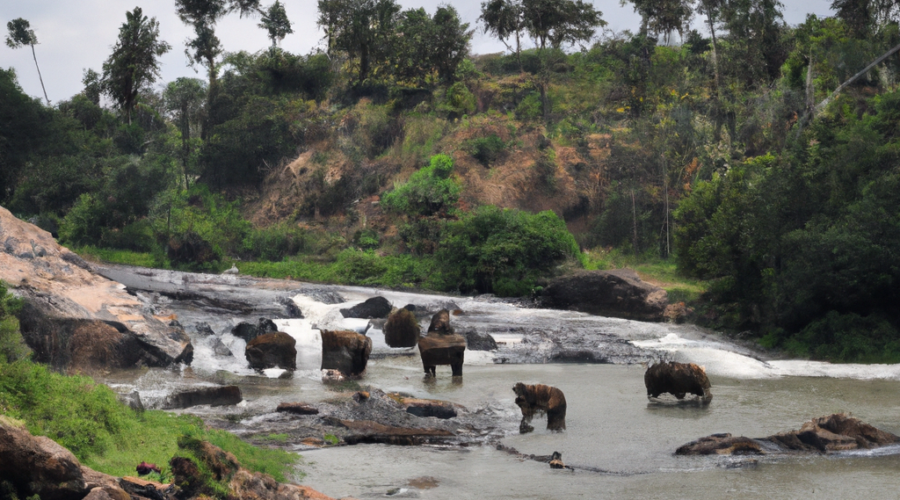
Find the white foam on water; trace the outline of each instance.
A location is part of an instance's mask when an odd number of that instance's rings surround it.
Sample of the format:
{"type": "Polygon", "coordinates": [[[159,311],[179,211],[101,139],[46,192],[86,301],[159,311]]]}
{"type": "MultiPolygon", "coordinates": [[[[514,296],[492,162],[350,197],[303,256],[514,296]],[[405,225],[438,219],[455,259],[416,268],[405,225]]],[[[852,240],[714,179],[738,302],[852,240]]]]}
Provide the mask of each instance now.
{"type": "MultiPolygon", "coordinates": [[[[297,370],[317,370],[321,367],[322,355],[322,343],[320,330],[312,328],[312,319],[276,319],[274,321],[279,330],[289,335],[295,339],[296,343],[295,347],[297,351],[296,364],[297,370]]],[[[306,316],[306,310],[301,309],[304,313],[306,316]]]]}
{"type": "Polygon", "coordinates": [[[695,363],[704,367],[708,374],[734,378],[751,379],[794,376],[842,378],[864,380],[900,380],[900,364],[891,365],[881,364],[872,365],[856,364],[834,364],[826,362],[802,360],[786,360],[762,361],[735,351],[739,348],[720,342],[705,340],[695,340],[685,339],[672,332],[661,338],[651,340],[631,341],[633,345],[641,348],[669,352],[675,361],[695,363]]]}

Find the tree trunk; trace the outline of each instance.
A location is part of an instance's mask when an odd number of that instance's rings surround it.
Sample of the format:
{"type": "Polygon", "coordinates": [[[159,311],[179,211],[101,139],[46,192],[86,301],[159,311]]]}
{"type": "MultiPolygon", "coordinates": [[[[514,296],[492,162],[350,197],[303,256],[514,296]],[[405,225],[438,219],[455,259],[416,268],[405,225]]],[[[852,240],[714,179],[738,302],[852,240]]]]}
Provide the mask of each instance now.
{"type": "Polygon", "coordinates": [[[806,109],[807,113],[812,112],[814,105],[813,71],[813,55],[810,51],[807,73],[806,78],[806,109]]]}
{"type": "Polygon", "coordinates": [[[38,63],[36,59],[36,55],[33,44],[30,44],[32,50],[33,56],[39,76],[39,78],[45,98],[48,106],[50,106],[50,102],[46,92],[39,67],[38,63]]]}

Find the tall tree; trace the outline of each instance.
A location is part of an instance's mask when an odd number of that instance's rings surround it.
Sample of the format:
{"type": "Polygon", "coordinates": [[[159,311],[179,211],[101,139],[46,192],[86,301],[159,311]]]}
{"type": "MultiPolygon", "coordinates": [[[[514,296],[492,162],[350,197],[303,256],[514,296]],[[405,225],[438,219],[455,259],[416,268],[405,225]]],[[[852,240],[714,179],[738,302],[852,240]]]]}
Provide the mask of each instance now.
{"type": "Polygon", "coordinates": [[[462,23],[456,9],[449,5],[443,5],[438,7],[433,17],[433,23],[435,27],[434,37],[429,44],[432,48],[431,61],[441,80],[452,81],[459,65],[468,54],[469,44],[472,34],[467,23],[462,23]]]}
{"type": "Polygon", "coordinates": [[[724,23],[729,35],[732,53],[730,59],[736,64],[733,69],[736,75],[749,86],[764,85],[780,76],[781,67],[787,56],[782,35],[786,27],[783,20],[782,12],[783,4],[778,0],[729,0],[725,5],[723,12],[724,23]]]}
{"type": "Polygon", "coordinates": [[[262,17],[259,27],[267,30],[271,41],[273,50],[288,34],[294,33],[291,24],[287,16],[284,6],[277,0],[265,12],[262,17]]]}
{"type": "Polygon", "coordinates": [[[27,45],[31,47],[39,78],[46,101],[49,107],[50,102],[46,92],[35,53],[34,45],[38,44],[37,38],[28,21],[22,18],[17,18],[7,23],[8,33],[6,40],[7,46],[14,49],[27,45]]]}
{"type": "Polygon", "coordinates": [[[134,11],[126,13],[126,22],[120,27],[119,36],[112,53],[103,65],[103,90],[126,114],[129,124],[140,91],[154,82],[159,75],[159,58],[172,48],[169,44],[159,39],[159,24],[155,18],[148,19],[143,13],[140,7],[135,7],[134,11]]]}
{"type": "Polygon", "coordinates": [[[200,79],[181,77],[167,85],[163,95],[166,108],[172,115],[181,133],[182,149],[181,155],[182,163],[182,170],[185,188],[188,187],[189,181],[190,144],[191,134],[191,126],[199,122],[198,118],[201,112],[206,95],[207,89],[205,83],[200,79]]]}
{"type": "Polygon", "coordinates": [[[642,16],[642,31],[653,32],[656,36],[663,35],[668,43],[672,32],[677,31],[682,37],[689,24],[692,13],[691,4],[694,0],[629,0],[634,6],[634,10],[642,16]]]}
{"type": "Polygon", "coordinates": [[[392,39],[399,19],[400,6],[393,0],[318,0],[319,16],[318,25],[324,29],[328,40],[329,52],[336,50],[346,52],[348,56],[359,60],[358,83],[363,83],[368,76],[372,67],[387,59],[391,52],[392,39]]]}
{"type": "Polygon", "coordinates": [[[516,54],[520,72],[524,72],[521,57],[521,37],[525,28],[524,7],[521,0],[490,0],[481,4],[481,15],[479,19],[483,24],[483,30],[485,34],[490,34],[499,39],[509,51],[516,54]],[[514,50],[506,40],[515,37],[515,48],[514,50]]]}

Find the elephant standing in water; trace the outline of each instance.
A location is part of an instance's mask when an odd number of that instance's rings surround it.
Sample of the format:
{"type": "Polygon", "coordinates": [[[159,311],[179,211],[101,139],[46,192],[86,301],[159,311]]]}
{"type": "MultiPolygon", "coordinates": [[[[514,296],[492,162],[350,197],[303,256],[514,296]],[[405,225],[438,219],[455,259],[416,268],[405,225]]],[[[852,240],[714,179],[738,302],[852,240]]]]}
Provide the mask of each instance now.
{"type": "Polygon", "coordinates": [[[530,424],[534,415],[547,414],[547,430],[561,431],[566,429],[565,419],[566,413],[566,398],[560,389],[542,384],[528,385],[519,382],[512,388],[516,395],[515,403],[520,407],[523,417],[520,426],[520,433],[524,434],[535,430],[530,424]]]}

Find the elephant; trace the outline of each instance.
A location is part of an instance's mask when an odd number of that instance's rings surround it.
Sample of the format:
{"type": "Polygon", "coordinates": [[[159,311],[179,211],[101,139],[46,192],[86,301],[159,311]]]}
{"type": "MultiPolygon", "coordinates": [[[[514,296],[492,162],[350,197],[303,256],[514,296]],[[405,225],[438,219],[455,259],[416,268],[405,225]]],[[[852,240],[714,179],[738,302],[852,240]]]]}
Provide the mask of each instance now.
{"type": "Polygon", "coordinates": [[[686,394],[692,394],[698,396],[703,404],[707,404],[712,400],[711,386],[708,378],[703,368],[693,363],[663,362],[651,366],[645,373],[644,379],[648,398],[657,398],[661,394],[667,392],[673,395],[680,400],[684,398],[686,394]]]}
{"type": "Polygon", "coordinates": [[[530,423],[535,415],[546,413],[547,417],[547,430],[561,431],[566,429],[565,419],[566,411],[566,400],[562,391],[558,388],[542,384],[528,385],[519,382],[512,388],[516,395],[515,403],[520,407],[523,416],[520,426],[520,433],[524,434],[534,430],[530,423]]]}

